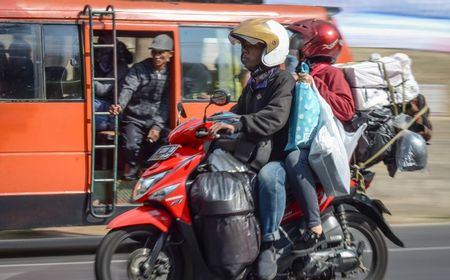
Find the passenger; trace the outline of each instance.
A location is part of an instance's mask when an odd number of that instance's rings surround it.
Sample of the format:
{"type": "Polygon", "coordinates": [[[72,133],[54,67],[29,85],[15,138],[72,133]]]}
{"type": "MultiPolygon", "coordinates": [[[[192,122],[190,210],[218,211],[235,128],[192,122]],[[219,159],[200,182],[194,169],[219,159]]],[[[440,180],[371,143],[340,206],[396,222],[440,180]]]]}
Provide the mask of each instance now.
{"type": "Polygon", "coordinates": [[[334,114],[340,121],[345,122],[351,119],[355,112],[355,107],[350,87],[349,86],[342,71],[332,66],[340,52],[342,47],[342,38],[336,27],[332,24],[322,20],[311,19],[296,22],[290,25],[286,28],[295,33],[291,36],[291,53],[298,53],[298,58],[300,62],[306,62],[310,67],[312,75],[305,74],[301,74],[299,70],[300,63],[296,70],[299,81],[312,81],[313,78],[315,83],[321,95],[327,102],[330,106],[334,114]]]}
{"type": "MultiPolygon", "coordinates": [[[[108,78],[114,77],[113,56],[113,48],[97,48],[95,55],[95,66],[94,64],[95,77],[108,78]]],[[[94,81],[95,93],[95,110],[98,112],[106,112],[113,102],[114,90],[114,83],[111,81],[94,81]]],[[[132,63],[133,59],[131,52],[129,52],[126,46],[123,42],[117,40],[117,75],[118,93],[121,90],[126,76],[129,70],[128,65],[132,63]]],[[[114,125],[113,123],[114,119],[109,116],[100,115],[95,117],[97,131],[109,130],[113,129],[114,125]]],[[[98,44],[112,44],[113,40],[112,35],[103,35],[98,38],[98,44]]]]}
{"type": "MultiPolygon", "coordinates": [[[[325,21],[313,19],[309,19],[293,23],[286,28],[293,32],[290,41],[290,51],[298,54],[299,64],[296,69],[297,81],[311,84],[313,80],[321,95],[331,107],[334,114],[340,121],[344,122],[350,120],[354,114],[355,109],[351,90],[341,70],[330,65],[335,62],[341,50],[342,44],[342,38],[335,26],[325,21]],[[300,72],[300,66],[302,62],[306,63],[311,70],[311,75],[300,72]]],[[[311,250],[317,247],[325,241],[322,229],[317,194],[316,194],[314,174],[309,164],[308,157],[310,151],[309,147],[299,147],[289,153],[285,161],[288,182],[305,215],[306,230],[295,247],[296,250],[311,250]]],[[[284,172],[280,170],[276,172],[284,172]]]]}
{"type": "MultiPolygon", "coordinates": [[[[243,22],[232,30],[229,36],[230,42],[242,44],[241,60],[245,67],[251,72],[251,76],[243,91],[237,103],[231,110],[234,113],[241,115],[240,121],[235,124],[215,123],[208,132],[213,135],[222,130],[231,133],[241,132],[258,147],[255,158],[261,160],[251,165],[260,167],[269,160],[280,160],[284,158],[283,148],[286,144],[287,136],[287,122],[291,108],[292,92],[295,82],[290,73],[280,69],[279,65],[283,63],[288,53],[289,38],[285,29],[278,23],[272,20],[264,19],[254,19],[243,22]]],[[[261,279],[273,279],[277,272],[276,255],[273,243],[280,238],[278,229],[285,206],[285,198],[284,177],[278,179],[282,184],[267,185],[263,183],[259,188],[259,196],[262,236],[262,244],[260,254],[258,258],[258,274],[261,279]]],[[[279,176],[268,169],[265,173],[262,169],[257,178],[265,177],[278,178],[279,176]]]]}
{"type": "Polygon", "coordinates": [[[8,48],[9,57],[8,62],[8,70],[6,74],[7,78],[6,78],[10,86],[9,93],[11,98],[24,99],[30,99],[34,98],[34,65],[31,59],[31,47],[29,43],[23,39],[22,35],[14,35],[13,41],[8,48]]]}
{"type": "Polygon", "coordinates": [[[145,142],[149,142],[153,148],[161,137],[161,131],[168,126],[169,94],[169,71],[167,64],[173,56],[173,41],[168,35],[162,34],[155,37],[150,46],[152,57],[134,65],[130,70],[125,80],[117,105],[111,105],[110,110],[110,114],[118,114],[123,112],[123,116],[121,132],[123,139],[123,148],[125,155],[126,165],[124,173],[124,179],[129,180],[137,179],[139,174],[140,169],[145,163],[146,155],[143,154],[145,142]]]}
{"type": "MultiPolygon", "coordinates": [[[[336,117],[343,122],[349,121],[355,113],[355,107],[351,90],[341,70],[332,66],[341,51],[342,45],[342,38],[337,29],[333,24],[322,20],[310,19],[293,23],[286,28],[295,33],[291,36],[291,49],[298,51],[299,66],[303,61],[311,68],[311,75],[299,72],[297,67],[298,81],[311,84],[313,80],[321,96],[327,101],[336,117]]],[[[308,162],[309,148],[300,148],[289,153],[285,161],[288,181],[296,198],[305,214],[306,225],[307,229],[296,246],[295,250],[303,250],[316,248],[325,241],[320,218],[320,213],[313,172],[308,162]]]]}

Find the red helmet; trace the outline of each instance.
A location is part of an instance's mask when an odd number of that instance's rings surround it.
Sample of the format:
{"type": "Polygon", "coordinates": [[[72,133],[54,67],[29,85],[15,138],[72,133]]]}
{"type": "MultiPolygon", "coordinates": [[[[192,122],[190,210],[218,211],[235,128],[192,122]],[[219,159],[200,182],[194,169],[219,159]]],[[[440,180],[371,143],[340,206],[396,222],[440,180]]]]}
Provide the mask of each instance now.
{"type": "Polygon", "coordinates": [[[336,59],[340,52],[342,47],[342,38],[338,30],[333,24],[323,20],[315,19],[310,19],[306,20],[298,21],[288,26],[287,29],[294,32],[290,40],[290,48],[301,51],[306,58],[310,58],[320,56],[330,57],[336,59]]]}

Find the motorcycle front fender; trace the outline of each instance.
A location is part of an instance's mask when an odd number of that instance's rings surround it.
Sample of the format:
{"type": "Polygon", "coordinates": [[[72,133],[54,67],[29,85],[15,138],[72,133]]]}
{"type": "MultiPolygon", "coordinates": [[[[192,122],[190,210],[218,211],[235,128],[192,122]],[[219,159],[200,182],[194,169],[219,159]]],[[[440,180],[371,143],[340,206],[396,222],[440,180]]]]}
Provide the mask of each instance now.
{"type": "Polygon", "coordinates": [[[335,198],[332,204],[335,205],[342,204],[346,204],[350,205],[354,207],[362,214],[368,217],[377,224],[385,236],[389,239],[395,244],[400,247],[404,247],[404,243],[396,236],[384,218],[382,213],[384,212],[390,214],[386,207],[378,200],[372,200],[367,196],[361,193],[357,193],[353,196],[337,197],[335,198]]]}
{"type": "Polygon", "coordinates": [[[150,206],[141,206],[134,209],[128,211],[118,216],[111,221],[107,226],[108,229],[115,229],[129,226],[140,225],[153,225],[164,233],[168,232],[168,231],[173,219],[171,215],[167,212],[162,209],[157,208],[150,206]]]}

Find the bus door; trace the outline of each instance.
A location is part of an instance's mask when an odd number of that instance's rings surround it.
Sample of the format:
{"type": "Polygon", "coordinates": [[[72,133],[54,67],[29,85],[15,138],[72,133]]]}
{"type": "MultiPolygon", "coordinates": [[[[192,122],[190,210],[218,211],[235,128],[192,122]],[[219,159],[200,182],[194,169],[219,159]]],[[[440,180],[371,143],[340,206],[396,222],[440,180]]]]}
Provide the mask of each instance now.
{"type": "MultiPolygon", "coordinates": [[[[114,94],[120,95],[120,86],[125,78],[123,67],[125,61],[127,71],[136,63],[143,61],[151,56],[149,47],[154,37],[163,33],[172,37],[176,43],[178,33],[175,25],[157,25],[143,22],[135,23],[125,22],[121,20],[112,20],[114,14],[107,11],[114,11],[110,8],[103,11],[93,11],[93,24],[85,24],[85,35],[87,39],[85,45],[86,49],[90,50],[90,67],[85,67],[88,74],[88,88],[92,88],[88,93],[92,106],[90,115],[92,135],[91,142],[91,157],[90,196],[89,211],[91,215],[100,218],[108,217],[114,213],[115,206],[131,206],[132,200],[132,191],[136,181],[127,181],[122,179],[124,166],[123,153],[121,153],[120,120],[112,118],[111,122],[113,126],[107,127],[103,126],[104,119],[110,118],[107,112],[110,104],[114,103],[115,99],[114,94]],[[108,50],[116,55],[112,62],[116,73],[107,77],[101,76],[95,64],[99,62],[98,49],[108,50]],[[108,104],[99,110],[95,110],[95,104],[105,100],[104,96],[99,95],[95,83],[117,83],[117,92],[111,92],[112,98],[106,100],[108,104]],[[115,33],[116,45],[112,44],[113,40],[105,42],[103,38],[113,38],[115,33]]],[[[178,66],[179,54],[175,43],[174,57],[169,66],[171,74],[170,101],[171,122],[175,121],[171,112],[175,112],[176,90],[180,70],[178,66]]]]}
{"type": "Polygon", "coordinates": [[[85,107],[82,69],[83,67],[80,26],[74,23],[6,22],[0,22],[0,130],[2,135],[0,139],[0,176],[1,180],[0,199],[0,228],[13,228],[46,226],[68,224],[75,220],[80,221],[84,218],[85,195],[87,158],[86,152],[85,107]],[[17,209],[16,215],[11,215],[11,209],[17,209]],[[51,212],[51,221],[40,217],[48,217],[51,212]]]}

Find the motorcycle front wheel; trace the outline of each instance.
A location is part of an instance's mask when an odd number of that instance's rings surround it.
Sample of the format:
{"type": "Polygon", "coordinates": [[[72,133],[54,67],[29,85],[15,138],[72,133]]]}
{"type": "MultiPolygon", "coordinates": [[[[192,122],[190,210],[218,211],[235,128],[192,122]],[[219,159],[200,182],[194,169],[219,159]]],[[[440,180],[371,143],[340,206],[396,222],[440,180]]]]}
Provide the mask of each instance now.
{"type": "Polygon", "coordinates": [[[359,268],[354,271],[346,274],[350,279],[359,279],[372,280],[383,279],[387,269],[388,257],[388,252],[385,240],[381,232],[373,221],[365,216],[357,212],[346,212],[346,216],[351,237],[354,244],[357,244],[362,241],[365,246],[364,250],[360,258],[361,264],[359,268]]]}
{"type": "Polygon", "coordinates": [[[96,279],[101,280],[116,280],[120,279],[141,280],[181,280],[183,273],[183,265],[182,258],[178,249],[173,246],[168,246],[163,248],[158,256],[153,269],[149,271],[147,263],[157,240],[161,232],[154,227],[150,226],[133,226],[110,231],[103,239],[97,250],[95,261],[95,269],[96,279]]]}

